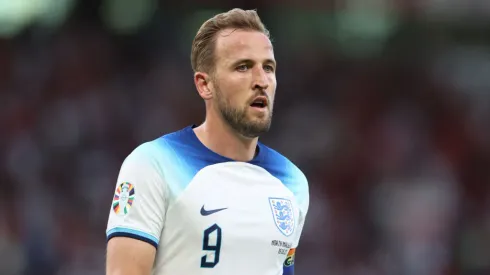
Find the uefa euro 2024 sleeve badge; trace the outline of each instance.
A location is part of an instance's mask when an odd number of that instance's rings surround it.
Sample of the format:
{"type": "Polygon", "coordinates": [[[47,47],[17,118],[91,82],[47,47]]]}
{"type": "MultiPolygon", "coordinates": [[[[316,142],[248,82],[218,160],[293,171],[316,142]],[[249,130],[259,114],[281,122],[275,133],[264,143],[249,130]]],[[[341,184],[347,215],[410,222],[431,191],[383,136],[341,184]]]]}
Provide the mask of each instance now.
{"type": "Polygon", "coordinates": [[[135,192],[134,185],[128,182],[122,182],[116,189],[113,200],[112,207],[115,213],[120,216],[123,216],[127,214],[132,206],[135,196],[135,192]]]}
{"type": "Polygon", "coordinates": [[[294,214],[292,204],[289,199],[277,198],[269,198],[269,202],[271,207],[272,212],[274,221],[277,227],[282,234],[286,236],[290,236],[294,232],[295,224],[294,214]]]}

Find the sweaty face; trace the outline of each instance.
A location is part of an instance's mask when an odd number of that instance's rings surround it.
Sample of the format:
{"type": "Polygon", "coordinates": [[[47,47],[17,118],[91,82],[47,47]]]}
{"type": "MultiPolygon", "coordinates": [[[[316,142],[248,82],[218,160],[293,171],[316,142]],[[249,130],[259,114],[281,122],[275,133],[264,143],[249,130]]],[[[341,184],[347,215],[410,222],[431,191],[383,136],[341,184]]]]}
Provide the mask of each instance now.
{"type": "Polygon", "coordinates": [[[268,131],[271,123],[276,85],[275,70],[276,68],[272,45],[269,39],[264,34],[254,31],[232,30],[224,30],[218,34],[215,52],[215,71],[213,79],[214,95],[213,104],[216,110],[230,127],[245,137],[254,138],[268,131]]]}

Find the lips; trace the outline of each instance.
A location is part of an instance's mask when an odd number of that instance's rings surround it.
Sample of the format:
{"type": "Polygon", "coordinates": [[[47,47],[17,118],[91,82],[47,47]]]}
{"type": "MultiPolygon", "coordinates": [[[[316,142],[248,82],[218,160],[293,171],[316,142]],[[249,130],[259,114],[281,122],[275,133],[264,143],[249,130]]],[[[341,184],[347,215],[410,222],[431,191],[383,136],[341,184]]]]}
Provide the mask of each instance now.
{"type": "Polygon", "coordinates": [[[264,108],[268,106],[268,101],[267,97],[263,96],[257,96],[259,97],[254,98],[251,104],[250,105],[251,107],[260,108],[264,108]]]}

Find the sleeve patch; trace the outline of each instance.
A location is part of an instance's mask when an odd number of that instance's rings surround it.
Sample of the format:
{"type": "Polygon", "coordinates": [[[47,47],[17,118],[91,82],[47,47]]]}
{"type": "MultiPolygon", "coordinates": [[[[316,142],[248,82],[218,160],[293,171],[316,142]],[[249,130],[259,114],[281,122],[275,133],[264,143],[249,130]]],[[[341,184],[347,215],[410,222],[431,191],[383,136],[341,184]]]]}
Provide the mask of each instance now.
{"type": "Polygon", "coordinates": [[[295,252],[295,248],[291,248],[293,249],[290,249],[284,262],[284,267],[289,267],[294,265],[295,252]]]}
{"type": "Polygon", "coordinates": [[[133,204],[136,195],[134,185],[128,182],[123,182],[116,188],[112,204],[112,208],[115,214],[119,216],[124,216],[128,214],[133,204]]]}

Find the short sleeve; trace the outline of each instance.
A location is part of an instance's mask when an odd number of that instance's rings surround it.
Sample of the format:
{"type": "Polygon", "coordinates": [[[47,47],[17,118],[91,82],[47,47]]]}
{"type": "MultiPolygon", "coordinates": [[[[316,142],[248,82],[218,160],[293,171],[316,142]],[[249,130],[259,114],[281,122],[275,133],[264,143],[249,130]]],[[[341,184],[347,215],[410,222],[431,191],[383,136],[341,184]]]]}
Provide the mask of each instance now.
{"type": "Polygon", "coordinates": [[[111,238],[120,236],[133,238],[147,242],[157,248],[162,230],[164,225],[165,215],[165,183],[159,165],[158,161],[154,156],[156,150],[149,142],[141,145],[137,148],[126,158],[121,167],[117,181],[109,215],[106,234],[108,242],[111,238]]]}

